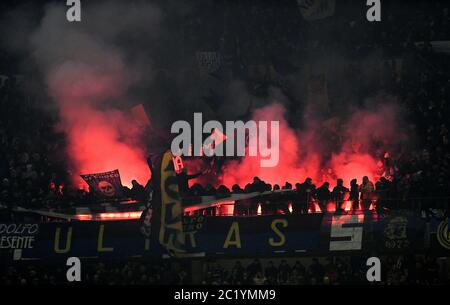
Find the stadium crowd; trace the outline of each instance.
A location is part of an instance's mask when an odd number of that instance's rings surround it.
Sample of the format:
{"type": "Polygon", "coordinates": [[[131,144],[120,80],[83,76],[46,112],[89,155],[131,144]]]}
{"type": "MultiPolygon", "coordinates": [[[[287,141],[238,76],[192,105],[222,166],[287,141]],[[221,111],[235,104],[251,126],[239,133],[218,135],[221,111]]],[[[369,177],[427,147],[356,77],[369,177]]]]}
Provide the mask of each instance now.
{"type": "MultiPolygon", "coordinates": [[[[86,266],[82,271],[82,284],[91,285],[131,285],[188,284],[188,275],[189,268],[177,262],[170,263],[162,261],[155,262],[135,261],[107,261],[103,262],[91,261],[82,264],[86,266]]],[[[4,285],[55,285],[68,284],[66,277],[66,270],[59,265],[37,262],[39,263],[11,264],[4,267],[5,269],[0,278],[4,285]]]]}
{"type": "MultiPolygon", "coordinates": [[[[144,260],[122,261],[107,261],[103,262],[93,261],[83,262],[81,285],[181,285],[192,284],[215,285],[363,285],[371,284],[394,285],[416,284],[425,285],[449,284],[450,279],[450,270],[448,260],[427,256],[387,256],[381,257],[381,282],[369,283],[366,278],[367,267],[360,257],[339,256],[325,258],[307,257],[309,258],[264,259],[264,262],[258,259],[228,259],[204,261],[198,275],[186,261],[174,261],[148,262],[144,260]]],[[[69,285],[76,284],[67,282],[65,274],[66,270],[58,266],[44,263],[18,262],[6,266],[0,276],[1,282],[6,285],[69,285]]]]}
{"type": "MultiPolygon", "coordinates": [[[[337,181],[328,181],[336,188],[330,189],[330,184],[316,185],[309,178],[294,185],[268,185],[261,177],[246,185],[231,187],[195,184],[190,188],[181,185],[187,196],[225,196],[231,193],[261,192],[280,189],[293,190],[292,213],[306,213],[312,199],[323,210],[327,202],[351,201],[353,206],[360,205],[368,209],[373,200],[378,200],[377,208],[424,208],[439,207],[448,211],[450,195],[450,151],[449,147],[450,83],[448,55],[436,52],[430,42],[450,40],[450,15],[446,1],[428,1],[410,6],[408,13],[389,2],[386,6],[388,14],[383,18],[382,29],[366,21],[364,13],[350,20],[339,14],[317,23],[309,23],[302,19],[293,1],[284,1],[290,5],[271,5],[280,2],[251,0],[229,5],[230,1],[211,1],[191,11],[182,28],[182,39],[198,48],[219,50],[231,64],[234,78],[243,80],[252,90],[252,94],[259,95],[270,86],[288,90],[280,79],[273,79],[265,75],[260,78],[251,76],[251,65],[272,66],[281,74],[289,74],[300,58],[312,54],[326,54],[329,49],[338,49],[355,59],[376,50],[382,53],[384,74],[378,87],[398,97],[408,116],[417,139],[416,148],[400,156],[382,158],[382,171],[385,177],[373,182],[359,177],[349,185],[342,185],[337,181]],[[386,62],[402,62],[401,69],[386,62]],[[210,20],[225,20],[221,24],[210,20]]],[[[0,74],[10,76],[0,79],[0,208],[19,206],[30,208],[58,208],[91,201],[93,195],[70,183],[70,176],[80,174],[68,172],[65,153],[65,136],[57,131],[57,112],[42,108],[49,103],[35,96],[30,96],[24,88],[33,76],[18,76],[19,60],[0,48],[0,74]]],[[[364,265],[355,258],[342,256],[328,258],[261,261],[256,259],[247,263],[242,260],[205,262],[199,283],[216,285],[235,284],[367,284],[364,265]]],[[[83,274],[83,284],[190,284],[194,275],[188,265],[181,263],[133,261],[101,262],[91,261],[83,274]]],[[[382,284],[449,284],[449,264],[434,257],[412,256],[390,256],[382,258],[382,284]]],[[[38,264],[18,262],[7,266],[1,265],[0,282],[4,284],[67,284],[63,268],[38,264]]],[[[127,193],[130,197],[140,200],[148,195],[141,185],[135,183],[127,193]]],[[[236,205],[235,214],[256,213],[256,205],[245,206],[245,201],[243,206],[236,205]]],[[[277,198],[277,209],[284,213],[289,210],[288,200],[277,198]]],[[[273,207],[262,205],[263,213],[273,213],[273,207]]],[[[297,106],[294,102],[290,108],[294,110],[297,106]]]]}
{"type": "MultiPolygon", "coordinates": [[[[390,9],[382,31],[363,20],[364,16],[349,21],[340,15],[326,19],[319,26],[306,22],[288,6],[260,5],[254,3],[231,5],[217,1],[213,5],[225,5],[225,10],[214,10],[215,14],[220,14],[237,16],[231,24],[225,17],[224,27],[213,27],[209,33],[200,30],[209,19],[202,20],[197,17],[210,12],[206,9],[198,8],[192,12],[194,22],[184,29],[189,33],[186,37],[201,42],[213,41],[211,47],[220,47],[220,42],[226,42],[220,50],[233,62],[235,76],[250,82],[254,81],[245,75],[246,68],[253,60],[263,64],[274,61],[271,55],[277,53],[289,58],[304,51],[325,51],[328,47],[342,48],[358,54],[364,54],[375,48],[382,49],[383,59],[402,58],[402,73],[387,65],[382,81],[384,88],[400,97],[403,106],[408,112],[415,132],[418,136],[416,149],[393,159],[383,158],[383,171],[388,171],[389,178],[362,184],[373,191],[381,206],[411,207],[426,206],[447,208],[450,189],[450,158],[448,125],[450,86],[448,71],[449,61],[446,55],[434,52],[430,41],[450,39],[448,25],[450,18],[447,7],[441,2],[421,4],[412,7],[417,13],[415,18],[402,14],[400,9],[390,9]],[[337,29],[329,35],[321,35],[320,29],[325,28],[337,29]],[[301,26],[308,30],[297,33],[294,29],[301,26]],[[211,38],[211,33],[220,38],[211,38]]],[[[47,104],[23,91],[27,76],[23,79],[16,74],[15,59],[7,52],[1,52],[1,69],[11,78],[2,80],[0,90],[0,202],[1,206],[48,207],[60,207],[91,200],[93,196],[76,186],[71,185],[69,177],[74,174],[67,171],[64,135],[56,131],[57,117],[55,112],[44,111],[40,105],[47,104]]],[[[189,195],[209,195],[246,192],[255,188],[253,183],[246,186],[233,186],[231,190],[223,186],[218,187],[195,185],[188,191],[189,195]]],[[[311,186],[314,192],[313,198],[320,203],[338,195],[325,184],[319,187],[311,186]]],[[[340,188],[364,201],[366,192],[353,185],[346,185],[340,188]]],[[[136,184],[127,194],[140,200],[143,196],[141,185],[136,184]]],[[[294,186],[265,186],[267,190],[282,188],[305,189],[305,183],[294,186]]],[[[280,85],[271,79],[257,80],[265,87],[280,85]]],[[[353,177],[361,183],[361,177],[353,177]]]]}
{"type": "MultiPolygon", "coordinates": [[[[339,257],[296,259],[277,259],[278,263],[266,258],[264,264],[256,258],[245,265],[239,260],[227,268],[217,262],[212,262],[206,265],[203,281],[204,284],[215,285],[234,284],[267,285],[313,285],[368,284],[366,277],[367,267],[360,257],[343,256],[339,257]]],[[[417,284],[439,284],[448,283],[449,277],[448,262],[441,262],[435,257],[425,257],[385,256],[380,258],[382,268],[381,272],[382,276],[381,281],[377,284],[388,285],[417,284]]]]}

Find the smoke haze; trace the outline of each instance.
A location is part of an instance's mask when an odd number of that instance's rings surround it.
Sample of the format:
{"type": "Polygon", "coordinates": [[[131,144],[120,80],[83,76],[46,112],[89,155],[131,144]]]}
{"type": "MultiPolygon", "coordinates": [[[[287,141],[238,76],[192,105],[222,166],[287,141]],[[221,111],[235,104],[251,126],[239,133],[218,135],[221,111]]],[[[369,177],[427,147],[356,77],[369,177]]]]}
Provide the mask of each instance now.
{"type": "MultiPolygon", "coordinates": [[[[294,58],[292,62],[297,68],[287,73],[278,73],[278,77],[288,85],[283,89],[270,87],[265,97],[257,96],[254,89],[233,73],[229,65],[225,65],[213,76],[199,74],[194,52],[210,49],[199,44],[184,41],[184,27],[172,27],[179,20],[188,19],[196,5],[169,1],[158,6],[141,1],[124,2],[116,1],[90,3],[83,2],[82,23],[68,23],[65,18],[66,5],[53,3],[46,6],[36,26],[32,26],[26,16],[32,15],[29,8],[20,7],[6,16],[15,30],[4,37],[11,37],[10,47],[25,50],[32,55],[32,62],[40,71],[49,94],[59,113],[58,131],[63,131],[67,139],[66,153],[75,184],[79,182],[78,174],[119,169],[124,184],[128,186],[133,178],[144,184],[150,176],[145,160],[153,148],[149,144],[151,139],[158,136],[160,130],[169,130],[172,123],[178,119],[191,120],[194,112],[202,112],[205,120],[280,120],[280,164],[273,168],[261,168],[258,156],[225,161],[217,184],[247,184],[255,175],[270,183],[301,182],[308,176],[318,182],[343,178],[347,185],[350,179],[366,175],[374,179],[379,168],[377,164],[385,152],[398,154],[412,142],[408,134],[405,116],[395,97],[384,95],[380,86],[378,95],[365,94],[367,88],[379,80],[376,64],[381,57],[377,50],[362,60],[360,73],[350,74],[342,72],[352,61],[351,56],[340,50],[328,50],[324,53],[311,52],[303,58],[294,58]],[[153,129],[147,129],[131,116],[129,109],[139,103],[145,104],[153,129]],[[26,37],[26,41],[12,38],[18,35],[26,37]]],[[[234,47],[234,38],[227,40],[234,47]]],[[[165,148],[170,147],[170,142],[165,142],[165,148]]],[[[208,9],[207,2],[201,3],[208,9]]]]}

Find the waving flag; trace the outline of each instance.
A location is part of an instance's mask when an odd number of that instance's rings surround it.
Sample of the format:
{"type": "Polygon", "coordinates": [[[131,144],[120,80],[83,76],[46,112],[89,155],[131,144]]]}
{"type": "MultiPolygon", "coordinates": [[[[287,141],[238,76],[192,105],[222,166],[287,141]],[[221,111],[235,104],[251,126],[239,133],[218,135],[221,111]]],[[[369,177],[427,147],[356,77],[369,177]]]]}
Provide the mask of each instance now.
{"type": "Polygon", "coordinates": [[[147,209],[143,212],[141,222],[141,231],[147,238],[151,238],[153,242],[159,242],[167,251],[173,257],[185,252],[184,248],[185,244],[185,236],[183,230],[182,216],[183,212],[178,185],[178,181],[175,170],[172,153],[169,149],[163,155],[159,154],[148,159],[148,163],[152,174],[150,185],[150,195],[147,209]],[[157,164],[157,168],[153,168],[153,164],[157,164]]]}
{"type": "Polygon", "coordinates": [[[176,255],[180,252],[184,252],[183,247],[185,243],[185,237],[183,231],[181,198],[179,193],[178,182],[175,171],[173,161],[173,154],[169,151],[165,151],[161,164],[161,179],[160,183],[161,189],[161,221],[159,235],[159,241],[167,250],[171,254],[176,255]]]}
{"type": "Polygon", "coordinates": [[[102,199],[108,199],[119,198],[123,197],[123,187],[121,181],[120,175],[118,169],[112,171],[99,173],[80,175],[86,182],[89,186],[89,188],[95,192],[96,196],[102,199]]]}

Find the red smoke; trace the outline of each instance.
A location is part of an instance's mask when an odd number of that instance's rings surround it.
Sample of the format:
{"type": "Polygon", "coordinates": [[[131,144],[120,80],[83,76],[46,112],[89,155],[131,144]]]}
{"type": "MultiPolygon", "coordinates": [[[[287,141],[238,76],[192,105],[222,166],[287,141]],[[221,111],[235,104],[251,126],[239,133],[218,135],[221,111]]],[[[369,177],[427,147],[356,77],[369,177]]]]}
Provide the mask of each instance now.
{"type": "MultiPolygon", "coordinates": [[[[238,161],[228,161],[224,167],[221,182],[229,187],[236,183],[243,186],[251,181],[256,175],[268,183],[282,185],[286,182],[293,184],[304,181],[305,177],[311,177],[317,185],[327,180],[333,186],[337,178],[342,178],[347,187],[351,179],[357,178],[359,183],[364,175],[374,181],[377,173],[377,162],[384,152],[396,147],[406,138],[399,130],[397,122],[397,109],[389,104],[375,109],[357,111],[345,119],[334,117],[330,119],[306,119],[304,130],[295,130],[290,127],[285,119],[285,109],[281,104],[275,103],[254,111],[252,119],[256,121],[279,121],[279,164],[274,167],[260,167],[260,157],[245,157],[238,161]]],[[[150,175],[145,159],[146,152],[143,146],[141,126],[130,117],[129,113],[110,106],[111,102],[123,99],[128,86],[126,73],[121,61],[112,57],[95,66],[78,63],[68,62],[53,70],[49,77],[50,91],[59,106],[61,120],[59,128],[67,134],[67,151],[75,182],[79,182],[79,174],[107,171],[118,168],[124,185],[129,185],[131,180],[135,179],[142,184],[146,183],[150,175]]]]}
{"type": "Polygon", "coordinates": [[[270,168],[260,167],[259,157],[245,157],[240,161],[232,161],[227,163],[224,169],[223,184],[229,187],[236,183],[243,186],[251,182],[254,176],[258,176],[267,183],[283,185],[286,181],[294,184],[298,182],[303,182],[306,177],[311,177],[316,185],[328,181],[334,187],[337,178],[342,178],[348,187],[351,179],[356,178],[360,184],[363,176],[368,176],[371,181],[377,180],[377,161],[381,159],[384,152],[398,147],[406,138],[398,126],[398,109],[391,105],[384,105],[371,110],[356,111],[346,121],[336,118],[320,121],[308,120],[305,130],[297,131],[289,127],[285,119],[285,109],[281,104],[277,103],[259,109],[254,112],[253,120],[278,120],[280,124],[280,158],[277,166],[270,168]]]}
{"type": "Polygon", "coordinates": [[[149,178],[150,174],[146,161],[146,153],[142,145],[142,128],[131,116],[127,111],[122,111],[110,106],[110,100],[123,99],[127,84],[124,79],[124,72],[119,60],[105,61],[101,67],[94,67],[79,63],[66,63],[50,73],[49,82],[50,91],[56,101],[60,111],[60,118],[59,129],[67,134],[67,151],[69,164],[73,173],[73,182],[77,184],[81,181],[79,174],[83,174],[107,171],[119,169],[123,185],[129,186],[132,179],[136,179],[140,184],[145,184],[149,178]]]}
{"type": "Polygon", "coordinates": [[[279,104],[274,104],[255,110],[252,120],[258,121],[266,121],[275,120],[279,121],[279,133],[280,137],[279,146],[279,162],[277,166],[273,167],[260,167],[260,157],[246,157],[239,161],[232,161],[227,164],[224,170],[223,179],[223,184],[230,186],[236,183],[242,186],[252,181],[254,176],[258,176],[268,183],[283,185],[286,181],[293,182],[298,182],[301,178],[307,175],[312,175],[317,168],[319,159],[316,154],[307,154],[302,161],[301,156],[303,152],[303,148],[294,130],[290,129],[284,118],[284,108],[279,104]]]}

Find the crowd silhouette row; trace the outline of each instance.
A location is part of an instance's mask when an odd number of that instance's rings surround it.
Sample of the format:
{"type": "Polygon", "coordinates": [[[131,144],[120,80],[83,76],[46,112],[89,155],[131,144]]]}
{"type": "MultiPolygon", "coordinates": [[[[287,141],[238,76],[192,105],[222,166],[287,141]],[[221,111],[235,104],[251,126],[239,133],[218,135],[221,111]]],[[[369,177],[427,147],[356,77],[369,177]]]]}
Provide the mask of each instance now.
{"type": "Polygon", "coordinates": [[[237,259],[203,260],[201,270],[194,270],[188,261],[157,261],[133,260],[89,261],[83,262],[83,266],[81,283],[69,283],[66,278],[66,269],[55,263],[19,262],[1,267],[0,281],[5,285],[181,285],[192,284],[215,285],[366,285],[404,285],[408,284],[433,285],[441,285],[449,283],[450,278],[448,261],[431,256],[413,255],[409,256],[382,256],[381,282],[369,283],[366,278],[367,266],[361,257],[340,256],[324,258],[314,257],[275,259],[237,259]]]}

